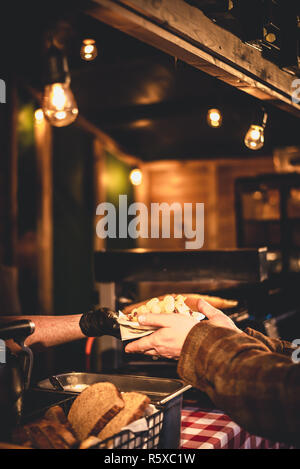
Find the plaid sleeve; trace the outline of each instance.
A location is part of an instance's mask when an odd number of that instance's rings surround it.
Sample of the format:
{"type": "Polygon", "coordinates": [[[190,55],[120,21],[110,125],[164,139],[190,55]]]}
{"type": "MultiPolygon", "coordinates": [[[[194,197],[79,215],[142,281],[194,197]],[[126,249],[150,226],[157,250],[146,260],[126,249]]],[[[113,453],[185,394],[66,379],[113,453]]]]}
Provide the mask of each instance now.
{"type": "Polygon", "coordinates": [[[250,328],[246,328],[248,329],[245,329],[245,333],[252,337],[253,337],[265,344],[269,349],[270,351],[282,354],[291,357],[292,354],[296,347],[291,343],[289,342],[278,339],[272,339],[259,332],[254,330],[250,328]]]}
{"type": "Polygon", "coordinates": [[[253,434],[266,437],[272,440],[299,444],[300,440],[300,366],[294,363],[287,357],[270,351],[267,345],[261,341],[244,333],[238,334],[232,330],[214,326],[207,322],[202,322],[193,328],[186,339],[178,365],[178,371],[180,376],[189,383],[207,393],[216,406],[224,411],[243,428],[253,434]]]}

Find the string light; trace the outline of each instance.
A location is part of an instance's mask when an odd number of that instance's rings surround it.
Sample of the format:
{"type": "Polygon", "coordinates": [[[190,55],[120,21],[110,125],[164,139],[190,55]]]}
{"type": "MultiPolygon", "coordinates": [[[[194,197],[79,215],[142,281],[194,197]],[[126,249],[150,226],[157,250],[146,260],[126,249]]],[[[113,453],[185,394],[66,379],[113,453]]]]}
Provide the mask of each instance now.
{"type": "Polygon", "coordinates": [[[133,170],[132,170],[129,177],[132,184],[136,186],[140,185],[142,182],[142,177],[143,179],[142,173],[140,169],[135,169],[133,170]]]}
{"type": "Polygon", "coordinates": [[[43,108],[45,116],[48,120],[53,126],[60,127],[68,125],[72,123],[76,119],[78,114],[78,110],[76,102],[72,92],[68,84],[66,83],[54,83],[54,84],[46,86],[44,95],[43,104],[43,108]]]}
{"type": "Polygon", "coordinates": [[[86,61],[90,61],[94,60],[97,56],[98,52],[95,40],[91,39],[84,39],[82,43],[82,44],[80,52],[81,58],[86,61]]]}
{"type": "Polygon", "coordinates": [[[222,116],[221,112],[217,109],[210,109],[208,112],[207,117],[207,121],[210,126],[214,128],[217,128],[221,126],[222,124],[222,116]]]}
{"type": "Polygon", "coordinates": [[[61,49],[59,49],[52,44],[47,53],[47,67],[46,84],[44,92],[42,108],[45,117],[53,126],[60,127],[66,126],[74,122],[78,114],[78,110],[75,98],[70,88],[70,75],[67,60],[61,49]]]}
{"type": "Polygon", "coordinates": [[[261,125],[257,124],[251,125],[245,137],[244,142],[247,147],[252,150],[258,150],[262,148],[264,146],[265,138],[264,134],[266,125],[267,123],[268,115],[264,110],[263,121],[261,125]]]}
{"type": "Polygon", "coordinates": [[[34,114],[35,120],[35,121],[39,123],[40,122],[44,119],[44,114],[42,109],[40,108],[36,110],[34,114]]]}

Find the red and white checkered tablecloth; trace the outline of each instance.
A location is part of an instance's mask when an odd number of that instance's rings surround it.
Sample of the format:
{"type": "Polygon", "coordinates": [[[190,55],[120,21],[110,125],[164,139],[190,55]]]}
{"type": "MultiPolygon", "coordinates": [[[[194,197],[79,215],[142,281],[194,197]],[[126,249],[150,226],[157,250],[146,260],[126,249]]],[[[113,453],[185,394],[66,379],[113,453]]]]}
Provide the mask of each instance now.
{"type": "Polygon", "coordinates": [[[181,449],[278,449],[287,448],[287,446],[279,443],[274,443],[263,438],[251,435],[234,422],[226,415],[222,413],[201,411],[196,408],[186,408],[182,410],[181,431],[181,449]]]}

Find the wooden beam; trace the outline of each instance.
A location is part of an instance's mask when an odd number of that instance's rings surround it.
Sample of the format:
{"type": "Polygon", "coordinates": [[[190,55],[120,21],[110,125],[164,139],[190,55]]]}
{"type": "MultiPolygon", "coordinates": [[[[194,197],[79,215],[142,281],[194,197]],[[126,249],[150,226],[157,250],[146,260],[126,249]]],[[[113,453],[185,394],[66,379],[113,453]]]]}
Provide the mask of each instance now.
{"type": "MultiPolygon", "coordinates": [[[[106,178],[105,153],[105,148],[99,139],[95,138],[93,146],[93,165],[94,187],[94,199],[95,205],[93,211],[95,215],[98,204],[107,201],[106,186],[105,182],[106,178]]],[[[98,237],[96,231],[98,220],[96,216],[94,216],[94,251],[105,249],[106,245],[106,240],[98,237]]]]}
{"type": "Polygon", "coordinates": [[[37,167],[38,182],[40,190],[38,202],[37,237],[37,243],[38,247],[37,251],[38,287],[38,301],[39,311],[43,314],[49,314],[53,313],[54,298],[53,297],[53,185],[52,162],[52,130],[50,125],[44,117],[41,121],[35,121],[35,139],[36,145],[37,167]]]}
{"type": "Polygon", "coordinates": [[[245,44],[238,38],[215,24],[198,9],[190,6],[182,0],[92,0],[85,12],[105,23],[184,61],[195,67],[261,100],[271,103],[300,117],[300,104],[293,103],[291,97],[292,91],[292,83],[295,77],[282,70],[274,64],[264,59],[259,51],[245,44]]]}

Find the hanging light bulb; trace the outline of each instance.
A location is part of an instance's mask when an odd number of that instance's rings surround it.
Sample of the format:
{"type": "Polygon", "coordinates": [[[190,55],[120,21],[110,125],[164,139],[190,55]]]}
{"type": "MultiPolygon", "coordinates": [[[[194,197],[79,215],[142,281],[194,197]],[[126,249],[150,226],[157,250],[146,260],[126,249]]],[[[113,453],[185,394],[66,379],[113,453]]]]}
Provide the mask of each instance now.
{"type": "Polygon", "coordinates": [[[44,114],[42,109],[37,109],[34,114],[35,120],[37,123],[41,122],[44,118],[44,114]]]}
{"type": "Polygon", "coordinates": [[[95,40],[91,39],[84,39],[82,43],[82,44],[80,52],[81,58],[86,61],[90,61],[94,60],[97,56],[98,52],[95,40]]]}
{"type": "Polygon", "coordinates": [[[262,126],[256,125],[251,125],[251,126],[247,133],[245,137],[245,144],[249,149],[253,150],[257,150],[261,149],[264,145],[264,129],[262,126]]]}
{"type": "Polygon", "coordinates": [[[207,121],[210,126],[216,128],[220,127],[222,124],[222,116],[221,112],[217,109],[210,109],[207,114],[207,121]]]}
{"type": "Polygon", "coordinates": [[[142,173],[140,169],[135,169],[133,170],[132,170],[129,177],[132,184],[136,186],[140,185],[142,182],[142,177],[143,179],[142,173]]]}
{"type": "Polygon", "coordinates": [[[66,58],[59,49],[53,46],[49,50],[48,56],[47,71],[46,84],[43,99],[43,111],[46,118],[52,126],[61,127],[66,126],[74,122],[78,114],[78,108],[73,94],[70,88],[70,75],[66,58]]]}
{"type": "Polygon", "coordinates": [[[244,140],[245,144],[249,149],[253,150],[257,150],[261,149],[264,145],[265,140],[264,133],[267,122],[268,116],[269,115],[265,112],[264,111],[263,121],[261,125],[251,125],[246,135],[244,140]]]}
{"type": "Polygon", "coordinates": [[[78,110],[75,99],[71,90],[68,83],[54,83],[45,87],[45,90],[43,102],[43,108],[45,116],[48,120],[53,126],[60,127],[68,125],[75,121],[78,114],[78,110]]]}

